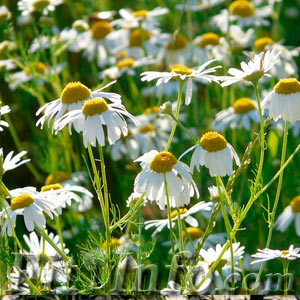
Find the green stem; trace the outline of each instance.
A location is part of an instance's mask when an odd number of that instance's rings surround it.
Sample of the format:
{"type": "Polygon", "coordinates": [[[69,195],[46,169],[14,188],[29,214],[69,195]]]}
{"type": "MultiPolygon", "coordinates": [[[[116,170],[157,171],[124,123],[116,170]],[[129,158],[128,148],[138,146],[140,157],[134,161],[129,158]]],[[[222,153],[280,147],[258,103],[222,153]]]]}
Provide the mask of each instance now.
{"type": "Polygon", "coordinates": [[[169,199],[168,186],[166,178],[166,176],[164,173],[164,180],[165,190],[167,202],[168,215],[170,235],[171,237],[172,252],[172,256],[173,258],[175,254],[174,239],[172,224],[171,211],[170,201],[169,199]]]}
{"type": "Polygon", "coordinates": [[[100,158],[101,172],[103,184],[104,192],[105,207],[106,213],[105,218],[106,216],[106,242],[107,250],[106,248],[107,254],[108,262],[110,265],[110,259],[111,255],[110,250],[110,243],[111,237],[109,228],[110,224],[109,211],[109,199],[107,181],[106,177],[105,164],[103,150],[101,146],[99,144],[98,146],[99,154],[100,158]]]}
{"type": "MultiPolygon", "coordinates": [[[[271,214],[270,218],[271,217],[269,225],[269,229],[268,236],[265,248],[269,248],[271,242],[274,225],[275,216],[280,196],[282,185],[284,172],[282,171],[279,176],[279,177],[275,198],[274,205],[271,214]]],[[[282,168],[285,162],[288,134],[288,121],[285,121],[285,123],[283,141],[282,149],[281,158],[280,168],[282,168]]],[[[259,270],[258,276],[257,277],[256,282],[257,284],[261,275],[265,264],[263,263],[262,263],[259,270]]]]}
{"type": "MultiPolygon", "coordinates": [[[[176,120],[179,120],[178,119],[180,110],[180,106],[182,97],[182,93],[183,89],[184,81],[180,81],[179,83],[179,87],[177,100],[177,104],[175,116],[176,120]]],[[[177,124],[177,122],[175,121],[174,120],[173,125],[167,144],[165,148],[165,151],[169,151],[168,150],[172,142],[175,132],[177,124]]]]}
{"type": "Polygon", "coordinates": [[[264,159],[264,147],[265,143],[264,138],[264,124],[261,106],[260,102],[260,98],[258,88],[258,81],[257,81],[253,83],[253,85],[257,101],[260,119],[260,144],[261,148],[260,153],[260,158],[258,170],[255,181],[253,193],[256,194],[258,186],[260,182],[262,174],[262,171],[264,159]]]}
{"type": "Polygon", "coordinates": [[[287,273],[288,275],[289,260],[284,260],[282,261],[283,267],[283,273],[284,289],[284,295],[288,295],[288,278],[287,273]]]}

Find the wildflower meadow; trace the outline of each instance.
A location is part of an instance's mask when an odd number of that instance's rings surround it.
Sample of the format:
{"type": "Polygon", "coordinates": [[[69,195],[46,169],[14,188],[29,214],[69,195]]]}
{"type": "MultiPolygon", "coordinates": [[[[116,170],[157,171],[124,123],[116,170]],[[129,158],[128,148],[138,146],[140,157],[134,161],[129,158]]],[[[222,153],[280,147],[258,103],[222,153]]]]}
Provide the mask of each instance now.
{"type": "Polygon", "coordinates": [[[0,295],[88,295],[143,296],[185,299],[190,295],[263,295],[268,296],[300,294],[300,90],[299,72],[300,34],[300,0],[294,0],[63,0],[0,0],[0,295]]]}

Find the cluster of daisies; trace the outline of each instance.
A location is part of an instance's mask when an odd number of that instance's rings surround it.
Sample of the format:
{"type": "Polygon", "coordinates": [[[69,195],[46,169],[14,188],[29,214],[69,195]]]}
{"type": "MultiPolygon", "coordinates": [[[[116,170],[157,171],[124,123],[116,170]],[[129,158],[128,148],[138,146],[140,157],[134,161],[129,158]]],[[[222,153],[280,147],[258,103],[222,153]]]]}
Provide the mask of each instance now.
{"type": "MultiPolygon", "coordinates": [[[[9,91],[24,91],[38,98],[40,107],[36,112],[36,126],[44,130],[51,138],[68,136],[72,149],[79,136],[86,151],[90,156],[94,149],[104,149],[114,163],[121,161],[134,162],[139,171],[134,179],[132,192],[127,201],[130,215],[141,209],[136,204],[157,206],[165,217],[142,222],[142,227],[160,241],[164,231],[170,230],[170,239],[162,243],[170,254],[185,251],[191,255],[182,258],[187,276],[192,277],[193,287],[169,281],[161,293],[166,294],[226,292],[228,282],[241,281],[244,271],[253,271],[257,264],[263,267],[265,261],[277,259],[283,263],[283,272],[286,273],[290,261],[300,258],[300,249],[290,245],[286,250],[260,249],[251,256],[251,263],[243,245],[232,238],[229,218],[234,212],[228,191],[222,180],[232,180],[244,167],[235,149],[236,143],[229,143],[226,138],[226,129],[253,132],[260,124],[262,152],[264,149],[264,124],[268,123],[271,129],[282,131],[286,142],[288,128],[298,137],[300,128],[300,82],[294,77],[298,70],[295,59],[300,49],[286,46],[268,36],[256,36],[255,26],[269,27],[271,17],[280,1],[236,0],[225,5],[223,0],[199,1],[190,0],[176,6],[177,11],[192,16],[198,11],[204,14],[214,8],[222,8],[208,22],[211,29],[193,37],[193,21],[188,19],[192,37],[182,31],[164,32],[158,18],[169,17],[169,9],[163,7],[135,11],[123,8],[118,11],[99,11],[75,21],[68,27],[60,28],[49,22],[41,33],[32,38],[24,56],[10,33],[0,44],[0,68],[9,91]],[[206,130],[199,135],[199,126],[187,127],[191,106],[196,112],[199,90],[204,89],[207,111],[211,109],[209,90],[212,86],[224,100],[221,109],[209,123],[206,130]],[[65,75],[69,65],[65,53],[91,66],[92,77],[99,85],[92,90],[87,82],[78,80],[78,75],[65,75]],[[199,174],[205,171],[217,185],[208,187],[210,201],[200,201],[199,174]],[[229,108],[226,101],[226,86],[239,86],[239,98],[232,93],[229,108]],[[227,232],[213,232],[216,223],[221,223],[223,218],[227,232]],[[47,102],[43,98],[49,98],[49,85],[58,96],[47,102]],[[125,80],[129,96],[121,83],[125,80]],[[175,154],[176,148],[185,150],[175,154]],[[238,67],[236,57],[242,61],[238,67]]],[[[84,213],[93,207],[93,194],[89,188],[89,171],[65,172],[57,171],[48,176],[40,188],[29,186],[11,189],[5,183],[5,173],[26,164],[31,171],[33,167],[26,151],[5,153],[6,149],[0,148],[1,236],[5,238],[12,237],[26,259],[26,273],[14,266],[9,275],[8,289],[28,293],[47,288],[56,293],[70,292],[73,287],[70,283],[72,268],[68,259],[70,254],[63,240],[71,237],[69,232],[60,227],[60,217],[66,211],[84,213]],[[25,249],[21,246],[18,235],[21,217],[27,233],[23,235],[25,249]],[[55,223],[57,235],[50,231],[49,223],[55,223]],[[53,280],[59,285],[53,289],[53,280]]],[[[62,0],[21,0],[17,2],[18,15],[16,19],[5,5],[0,7],[0,21],[8,26],[15,19],[18,26],[35,26],[36,21],[43,22],[54,15],[55,10],[67,4],[62,0]]],[[[98,246],[91,254],[104,261],[111,258],[109,250],[122,257],[117,266],[119,270],[129,264],[136,268],[141,259],[141,241],[135,243],[128,233],[119,238],[114,237],[98,246]],[[136,256],[138,263],[129,255],[124,259],[124,253],[136,256]]],[[[300,237],[300,196],[296,196],[271,225],[283,233],[295,219],[296,234],[300,237]]],[[[100,174],[94,174],[102,183],[95,189],[105,218],[106,234],[120,225],[117,220],[108,221],[112,210],[101,204],[110,205],[104,170],[100,174]]],[[[11,126],[9,105],[0,105],[0,133],[11,126]]],[[[95,224],[95,231],[104,229],[95,224]]],[[[92,183],[97,185],[96,178],[91,178],[92,183]]],[[[105,164],[103,155],[100,163],[105,164]]]]}

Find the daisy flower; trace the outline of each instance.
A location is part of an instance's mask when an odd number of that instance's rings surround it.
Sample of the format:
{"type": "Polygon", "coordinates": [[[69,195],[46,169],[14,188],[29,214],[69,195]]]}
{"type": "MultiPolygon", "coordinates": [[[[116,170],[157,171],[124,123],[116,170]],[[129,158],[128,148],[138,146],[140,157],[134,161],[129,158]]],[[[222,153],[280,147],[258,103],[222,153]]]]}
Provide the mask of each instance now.
{"type": "Polygon", "coordinates": [[[78,52],[83,50],[83,56],[87,58],[90,62],[96,59],[99,67],[103,67],[109,63],[108,58],[108,50],[112,49],[118,45],[118,42],[124,38],[119,31],[115,31],[111,23],[105,20],[101,20],[93,23],[90,29],[84,32],[80,33],[72,44],[72,50],[78,52]]]}
{"type": "MultiPolygon", "coordinates": [[[[6,209],[11,219],[13,226],[15,227],[18,214],[23,216],[26,228],[29,231],[33,231],[35,225],[41,228],[46,226],[46,221],[44,213],[48,215],[52,220],[53,214],[57,215],[55,209],[63,204],[59,203],[61,202],[46,199],[44,195],[36,190],[36,188],[32,187],[25,187],[12,190],[10,192],[11,197],[12,197],[10,205],[7,205],[6,209]]],[[[8,235],[12,237],[12,230],[8,221],[7,216],[4,210],[0,211],[0,216],[4,217],[5,221],[2,227],[2,234],[3,236],[6,230],[8,235]]]]}
{"type": "Polygon", "coordinates": [[[136,162],[140,162],[142,170],[135,179],[134,186],[134,192],[139,193],[145,193],[146,198],[151,201],[156,201],[162,211],[167,204],[165,181],[166,181],[168,188],[169,199],[171,207],[181,207],[189,204],[191,198],[196,193],[197,199],[199,196],[199,192],[193,180],[188,166],[182,162],[176,159],[172,153],[165,151],[159,152],[155,150],[152,150],[134,161],[136,162]]]}
{"type": "Polygon", "coordinates": [[[238,26],[242,27],[259,26],[269,26],[269,21],[265,19],[271,16],[273,9],[273,4],[269,4],[262,7],[260,6],[261,0],[248,1],[246,0],[236,0],[231,3],[228,10],[226,9],[221,10],[220,13],[212,17],[210,22],[212,26],[217,26],[221,31],[225,33],[228,31],[228,27],[230,23],[236,22],[238,26]]]}
{"type": "Polygon", "coordinates": [[[257,109],[257,104],[252,100],[248,98],[241,98],[236,100],[232,107],[230,107],[218,113],[216,117],[211,126],[215,131],[221,132],[228,127],[234,130],[234,129],[243,128],[250,132],[252,121],[258,123],[259,123],[259,113],[257,109]]]}
{"type": "Polygon", "coordinates": [[[224,82],[220,85],[223,87],[242,81],[251,82],[258,81],[261,77],[266,76],[271,77],[268,73],[273,66],[279,61],[280,52],[277,51],[277,49],[273,49],[264,53],[256,54],[248,63],[242,62],[241,65],[241,70],[233,68],[229,68],[228,73],[232,76],[219,76],[218,78],[224,82]]]}
{"type": "MultiPolygon", "coordinates": [[[[181,219],[191,226],[196,227],[198,226],[198,220],[193,217],[190,215],[197,213],[197,212],[206,211],[206,212],[211,211],[213,203],[211,202],[205,203],[207,202],[202,201],[189,208],[190,209],[184,208],[180,209],[180,213],[181,219]]],[[[162,231],[166,226],[169,228],[169,219],[167,218],[165,219],[154,220],[146,221],[145,224],[145,229],[147,230],[154,227],[156,228],[152,235],[153,238],[157,233],[158,233],[162,231]]],[[[174,210],[171,214],[172,222],[172,226],[175,226],[178,216],[177,210],[174,210]]]]}
{"type": "Polygon", "coordinates": [[[65,64],[58,64],[55,68],[47,66],[45,63],[38,61],[40,62],[35,62],[27,66],[22,70],[9,75],[8,78],[9,83],[9,87],[11,90],[15,90],[19,85],[19,84],[23,84],[28,82],[34,79],[37,79],[38,84],[44,84],[44,79],[45,79],[49,77],[55,73],[60,73],[65,66],[65,64]]]}
{"type": "Polygon", "coordinates": [[[200,63],[204,63],[209,60],[215,59],[224,63],[229,64],[228,55],[230,49],[224,37],[222,37],[217,34],[213,32],[208,32],[196,37],[193,41],[193,61],[200,63]]]}
{"type": "Polygon", "coordinates": [[[145,57],[137,60],[132,59],[134,58],[127,58],[119,60],[115,65],[109,68],[104,70],[99,73],[99,78],[102,79],[107,78],[112,79],[116,79],[120,77],[125,73],[126,73],[131,76],[134,76],[136,72],[135,71],[136,68],[144,66],[153,64],[156,60],[153,59],[149,57],[145,57]]]}
{"type": "Polygon", "coordinates": [[[232,51],[240,51],[243,49],[247,48],[252,44],[254,37],[254,29],[250,28],[245,31],[239,26],[237,25],[232,25],[229,27],[229,31],[230,45],[232,51]]]}
{"type": "Polygon", "coordinates": [[[295,225],[296,233],[299,237],[300,235],[300,196],[295,196],[290,203],[283,211],[279,216],[275,223],[275,226],[279,231],[284,232],[293,221],[294,219],[295,221],[295,225]]]}
{"type": "MultiPolygon", "coordinates": [[[[68,274],[66,274],[65,268],[65,264],[61,257],[57,252],[43,237],[39,238],[35,232],[31,232],[29,236],[23,235],[24,240],[30,251],[24,251],[25,256],[27,256],[29,260],[27,264],[26,268],[29,278],[40,278],[41,282],[45,284],[55,282],[62,283],[66,283],[68,278],[68,274]]],[[[49,233],[48,236],[59,249],[67,254],[69,253],[69,250],[65,248],[63,249],[58,235],[54,235],[53,233],[49,233]]]]}
{"type": "Polygon", "coordinates": [[[17,67],[16,66],[15,64],[14,64],[12,59],[2,59],[4,60],[0,60],[0,72],[3,69],[7,70],[11,70],[17,67]]]}
{"type": "Polygon", "coordinates": [[[27,16],[35,12],[40,12],[45,15],[47,15],[55,10],[55,7],[63,3],[63,0],[21,0],[19,1],[18,2],[18,9],[23,13],[20,13],[24,16],[27,16]]]}
{"type": "MultiPolygon", "coordinates": [[[[227,249],[223,255],[216,269],[217,270],[221,267],[222,271],[226,269],[231,269],[231,264],[232,258],[235,265],[238,264],[238,261],[243,258],[244,252],[244,246],[240,246],[240,243],[234,243],[232,244],[233,252],[233,257],[231,254],[231,250],[227,249]]],[[[203,258],[203,262],[209,265],[210,266],[215,262],[220,255],[223,249],[223,245],[222,247],[221,244],[217,244],[215,248],[210,248],[206,250],[201,248],[200,252],[200,256],[203,258]]]]}
{"type": "Polygon", "coordinates": [[[93,196],[88,190],[83,187],[75,185],[67,185],[63,187],[61,184],[57,183],[54,184],[46,185],[41,188],[41,192],[45,198],[51,200],[56,199],[55,201],[61,203],[61,206],[57,207],[56,210],[60,215],[62,212],[62,208],[65,208],[67,204],[68,205],[70,206],[72,202],[72,200],[76,201],[78,203],[82,202],[82,196],[86,196],[90,198],[94,197],[93,196]],[[81,194],[81,196],[80,197],[77,193],[81,194]]]}
{"type": "MultiPolygon", "coordinates": [[[[30,159],[21,160],[21,158],[27,154],[27,151],[22,151],[13,157],[13,155],[14,151],[12,151],[8,153],[4,159],[2,165],[2,174],[3,174],[8,171],[12,170],[20,166],[21,165],[26,163],[30,161],[30,159]]],[[[0,148],[0,157],[3,157],[3,150],[4,149],[0,148]]]]}
{"type": "Polygon", "coordinates": [[[293,122],[300,120],[300,105],[298,104],[300,95],[300,83],[297,79],[293,78],[289,78],[287,79],[281,79],[275,86],[272,92],[268,94],[262,102],[262,108],[266,109],[267,107],[269,116],[275,120],[281,118],[286,121],[293,122]]]}
{"type": "Polygon", "coordinates": [[[104,92],[102,91],[117,81],[110,82],[110,83],[95,91],[91,91],[88,87],[83,84],[79,82],[71,82],[67,84],[63,90],[59,99],[50,102],[46,104],[39,109],[36,114],[37,116],[44,112],[44,115],[37,121],[36,126],[41,126],[42,129],[46,119],[49,119],[48,125],[50,124],[50,120],[54,118],[54,122],[55,121],[62,117],[66,112],[81,109],[83,106],[85,101],[97,98],[102,98],[117,102],[121,101],[121,96],[115,93],[104,92]]]}
{"type": "Polygon", "coordinates": [[[67,125],[69,125],[69,133],[72,134],[71,131],[72,124],[78,133],[83,133],[83,143],[87,149],[89,142],[92,146],[96,146],[97,142],[100,146],[105,146],[105,136],[103,128],[105,124],[107,131],[107,137],[110,145],[114,144],[117,140],[121,138],[121,135],[126,136],[128,133],[128,128],[124,116],[130,118],[134,124],[138,124],[136,120],[131,114],[127,112],[120,99],[116,100],[111,100],[112,103],[108,103],[102,98],[96,98],[85,101],[81,109],[72,110],[56,121],[53,127],[56,133],[61,130],[67,125]]]}
{"type": "Polygon", "coordinates": [[[300,252],[300,248],[296,248],[295,249],[293,245],[291,245],[288,250],[277,250],[269,249],[267,248],[262,250],[258,248],[258,252],[251,256],[255,259],[251,262],[251,264],[258,263],[271,260],[273,259],[288,260],[295,260],[295,259],[300,257],[300,254],[297,254],[300,252]]]}
{"type": "MultiPolygon", "coordinates": [[[[46,179],[45,181],[45,185],[47,186],[59,183],[60,185],[64,187],[73,186],[88,186],[90,182],[89,179],[88,173],[84,171],[74,172],[70,174],[67,173],[62,171],[58,171],[55,175],[53,174],[49,174],[46,179]]],[[[91,208],[93,204],[92,197],[89,196],[89,193],[83,193],[80,198],[81,200],[80,202],[76,202],[75,209],[80,212],[84,212],[90,209],[92,209],[91,208]]]]}
{"type": "Polygon", "coordinates": [[[167,65],[176,64],[185,64],[191,57],[191,46],[187,39],[183,34],[179,33],[175,34],[177,35],[171,34],[165,34],[163,40],[162,38],[160,42],[161,46],[161,50],[158,54],[157,56],[158,60],[162,62],[165,60],[167,65]]]}
{"type": "Polygon", "coordinates": [[[120,9],[119,12],[121,19],[116,20],[112,23],[123,28],[134,28],[139,27],[140,23],[142,23],[142,27],[145,28],[151,29],[155,26],[159,25],[155,18],[164,15],[168,13],[169,11],[167,8],[157,7],[150,11],[144,10],[132,11],[128,9],[124,8],[120,9]]]}
{"type": "Polygon", "coordinates": [[[7,105],[0,107],[0,132],[3,131],[3,127],[2,129],[3,125],[5,127],[9,127],[9,124],[5,121],[1,120],[2,115],[9,113],[11,110],[8,105],[7,105]]]}
{"type": "Polygon", "coordinates": [[[239,158],[237,154],[233,148],[226,140],[222,135],[213,131],[211,131],[204,134],[201,138],[196,145],[193,146],[183,153],[180,157],[181,158],[190,151],[194,150],[191,160],[190,167],[192,173],[195,167],[200,172],[200,166],[206,166],[209,170],[210,176],[214,177],[219,176],[223,177],[227,175],[230,176],[233,172],[232,164],[233,166],[233,158],[238,166],[240,166],[240,162],[239,158]]]}
{"type": "Polygon", "coordinates": [[[170,80],[174,79],[178,80],[183,81],[187,80],[187,90],[185,100],[185,104],[188,105],[190,104],[192,95],[193,79],[199,79],[204,80],[209,82],[218,82],[217,76],[209,75],[214,72],[222,66],[217,66],[206,69],[206,67],[216,60],[210,60],[199,67],[195,70],[187,67],[183,65],[175,65],[170,67],[170,72],[163,72],[149,71],[141,73],[141,81],[150,81],[157,80],[156,87],[163,83],[165,84],[169,82],[170,80]]]}

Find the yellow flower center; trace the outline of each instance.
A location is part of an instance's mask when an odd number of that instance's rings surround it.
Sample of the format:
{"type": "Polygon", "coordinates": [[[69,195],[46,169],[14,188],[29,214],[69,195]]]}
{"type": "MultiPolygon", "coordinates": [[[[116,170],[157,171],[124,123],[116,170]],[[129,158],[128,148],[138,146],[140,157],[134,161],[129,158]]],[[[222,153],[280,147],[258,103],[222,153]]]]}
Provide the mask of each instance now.
{"type": "Polygon", "coordinates": [[[214,33],[211,32],[203,34],[201,40],[198,45],[202,48],[204,48],[209,45],[218,45],[219,43],[219,39],[220,39],[219,35],[218,35],[214,33]]]}
{"type": "Polygon", "coordinates": [[[142,47],[145,42],[150,39],[151,35],[151,33],[146,30],[138,28],[134,29],[130,32],[129,40],[129,43],[130,47],[142,47]]]}
{"type": "Polygon", "coordinates": [[[14,210],[27,207],[28,206],[34,202],[34,198],[30,195],[25,193],[26,194],[22,194],[16,197],[11,200],[11,209],[14,210]]]}
{"type": "Polygon", "coordinates": [[[47,67],[44,63],[40,62],[38,62],[32,66],[28,66],[24,68],[24,71],[26,75],[30,75],[31,73],[35,72],[42,75],[43,74],[44,74],[47,69],[47,67]]]}
{"type": "MultiPolygon", "coordinates": [[[[178,213],[178,212],[179,211],[175,210],[171,212],[171,218],[173,218],[177,217],[178,213]]],[[[179,209],[181,215],[186,213],[187,211],[187,209],[185,208],[181,208],[183,209],[179,209]]]]}
{"type": "Polygon", "coordinates": [[[256,40],[255,41],[253,49],[258,52],[260,52],[264,51],[264,50],[267,45],[270,45],[274,43],[274,42],[271,38],[267,37],[263,37],[261,38],[260,38],[256,40]]]}
{"type": "Polygon", "coordinates": [[[300,195],[295,197],[294,197],[290,203],[290,205],[292,209],[293,212],[296,213],[300,213],[300,195]]]}
{"type": "Polygon", "coordinates": [[[155,107],[148,107],[144,112],[145,115],[148,115],[154,113],[158,113],[160,108],[157,106],[153,106],[155,107]]]}
{"type": "Polygon", "coordinates": [[[97,98],[95,99],[89,100],[85,102],[82,108],[82,113],[87,116],[92,116],[98,114],[100,115],[101,114],[109,109],[109,108],[105,100],[101,98],[97,98]]]}
{"type": "Polygon", "coordinates": [[[170,42],[167,45],[167,49],[170,50],[180,50],[185,48],[187,43],[187,41],[186,37],[179,33],[175,37],[175,39],[172,38],[170,42]]]}
{"type": "Polygon", "coordinates": [[[132,16],[135,17],[139,17],[146,18],[147,16],[147,12],[148,14],[147,10],[138,10],[140,11],[136,11],[132,13],[132,16]]]}
{"type": "Polygon", "coordinates": [[[90,97],[90,91],[86,86],[79,82],[69,82],[63,90],[61,96],[61,102],[65,104],[70,104],[85,100],[90,97]]]}
{"type": "Polygon", "coordinates": [[[100,40],[102,39],[111,32],[113,31],[113,29],[109,22],[105,21],[98,21],[93,24],[91,28],[92,38],[95,40],[100,40]]]}
{"type": "Polygon", "coordinates": [[[41,10],[45,8],[50,4],[50,0],[34,0],[32,6],[33,4],[34,9],[37,10],[41,10]]]}
{"type": "Polygon", "coordinates": [[[192,70],[187,67],[183,65],[178,65],[179,64],[175,65],[171,65],[170,67],[170,71],[173,72],[174,72],[181,75],[188,75],[192,74],[193,70],[192,70]]]}
{"type": "Polygon", "coordinates": [[[119,70],[126,67],[130,67],[129,68],[133,66],[135,62],[135,60],[131,58],[126,58],[128,59],[123,59],[118,62],[117,65],[117,66],[119,70]]]}
{"type": "Polygon", "coordinates": [[[274,89],[275,93],[280,94],[286,94],[284,95],[300,92],[300,83],[297,79],[293,78],[288,78],[290,79],[282,79],[275,85],[274,89]]]}
{"type": "Polygon", "coordinates": [[[129,52],[125,49],[116,54],[116,59],[119,60],[124,59],[128,53],[129,52]]]}
{"type": "MultiPolygon", "coordinates": [[[[113,249],[122,245],[122,244],[118,238],[112,238],[110,241],[110,248],[113,249]]],[[[107,244],[106,240],[102,245],[102,250],[106,250],[107,244]]]]}
{"type": "Polygon", "coordinates": [[[280,250],[283,255],[288,255],[289,254],[289,250],[280,250]]]}
{"type": "Polygon", "coordinates": [[[152,124],[148,124],[148,125],[143,126],[139,129],[139,133],[143,134],[149,132],[154,131],[155,129],[153,125],[152,124]]]}
{"type": "Polygon", "coordinates": [[[222,150],[226,148],[227,144],[227,142],[225,138],[220,134],[212,131],[213,132],[208,132],[204,134],[201,138],[199,142],[200,146],[205,150],[209,152],[213,152],[222,150]]]}
{"type": "Polygon", "coordinates": [[[165,173],[171,171],[173,167],[177,162],[177,160],[173,154],[167,151],[162,151],[154,156],[150,163],[150,168],[154,171],[158,173],[165,173]]]}
{"type": "Polygon", "coordinates": [[[245,114],[252,110],[256,109],[254,102],[251,99],[247,98],[241,98],[237,100],[233,105],[234,112],[237,114],[245,114]]]}
{"type": "MultiPolygon", "coordinates": [[[[204,233],[203,232],[200,228],[192,227],[187,227],[186,230],[191,239],[194,240],[198,239],[202,237],[204,233]]],[[[183,230],[182,234],[183,236],[184,241],[187,238],[185,230],[183,230]]]]}
{"type": "Polygon", "coordinates": [[[52,174],[49,174],[45,181],[45,185],[51,185],[56,183],[60,183],[65,181],[69,179],[69,175],[67,173],[60,171],[58,171],[56,175],[52,174]]]}
{"type": "Polygon", "coordinates": [[[254,8],[252,4],[246,0],[237,0],[230,4],[229,9],[229,10],[232,15],[236,15],[242,17],[248,17],[254,14],[254,8]]]}
{"type": "Polygon", "coordinates": [[[46,192],[52,190],[54,190],[63,189],[62,185],[58,184],[60,183],[56,183],[54,184],[46,185],[41,188],[41,192],[46,192]]]}

